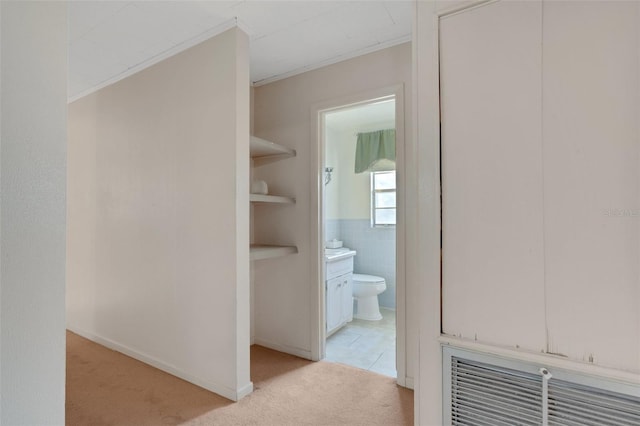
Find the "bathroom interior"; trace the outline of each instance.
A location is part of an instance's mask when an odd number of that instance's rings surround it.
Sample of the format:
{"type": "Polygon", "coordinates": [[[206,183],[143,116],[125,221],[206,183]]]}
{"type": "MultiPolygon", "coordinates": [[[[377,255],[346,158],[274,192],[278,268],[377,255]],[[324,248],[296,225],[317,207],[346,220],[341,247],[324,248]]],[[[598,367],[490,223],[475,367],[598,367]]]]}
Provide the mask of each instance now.
{"type": "Polygon", "coordinates": [[[396,245],[395,99],[391,97],[329,111],[324,114],[324,146],[325,150],[324,173],[325,178],[323,212],[325,251],[324,255],[325,275],[326,361],[338,362],[396,378],[396,245]]]}

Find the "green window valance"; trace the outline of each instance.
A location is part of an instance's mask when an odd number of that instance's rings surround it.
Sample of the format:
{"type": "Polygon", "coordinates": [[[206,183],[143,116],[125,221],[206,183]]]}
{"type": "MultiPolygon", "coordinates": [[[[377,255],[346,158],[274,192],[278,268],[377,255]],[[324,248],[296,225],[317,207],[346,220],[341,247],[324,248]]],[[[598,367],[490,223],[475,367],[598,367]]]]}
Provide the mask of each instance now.
{"type": "Polygon", "coordinates": [[[367,171],[388,171],[395,170],[396,150],[395,128],[371,132],[363,133],[358,133],[357,140],[355,162],[355,173],[361,173],[367,171]]]}

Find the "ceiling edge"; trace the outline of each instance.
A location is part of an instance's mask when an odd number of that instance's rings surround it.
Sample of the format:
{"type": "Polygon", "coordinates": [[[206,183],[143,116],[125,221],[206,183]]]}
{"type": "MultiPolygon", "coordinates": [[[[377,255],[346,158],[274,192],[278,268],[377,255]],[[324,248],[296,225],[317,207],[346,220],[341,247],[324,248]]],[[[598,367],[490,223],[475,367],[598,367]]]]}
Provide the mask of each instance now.
{"type": "Polygon", "coordinates": [[[284,73],[265,78],[252,83],[253,87],[258,87],[291,77],[300,74],[350,59],[387,48],[392,47],[407,42],[412,41],[412,35],[410,34],[405,36],[367,47],[347,54],[341,55],[310,65],[306,66],[284,73]]]}
{"type": "Polygon", "coordinates": [[[232,28],[237,27],[246,32],[246,26],[241,23],[234,17],[217,26],[212,28],[174,46],[134,66],[129,68],[122,73],[101,82],[94,86],[68,98],[67,102],[71,103],[79,99],[143,70],[181,52],[190,48],[204,41],[220,34],[232,28]]]}

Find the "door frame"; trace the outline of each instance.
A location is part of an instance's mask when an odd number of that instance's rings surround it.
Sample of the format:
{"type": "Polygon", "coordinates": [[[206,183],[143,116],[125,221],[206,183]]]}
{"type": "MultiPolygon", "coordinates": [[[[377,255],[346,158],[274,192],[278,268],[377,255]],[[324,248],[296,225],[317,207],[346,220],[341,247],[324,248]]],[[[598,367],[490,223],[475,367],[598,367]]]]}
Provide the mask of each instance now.
{"type": "Polygon", "coordinates": [[[418,356],[415,373],[416,389],[414,396],[414,424],[442,424],[443,419],[442,392],[443,367],[442,362],[442,332],[441,302],[442,298],[441,249],[442,213],[441,209],[440,146],[440,70],[439,57],[440,33],[439,28],[441,18],[483,6],[500,0],[463,0],[455,2],[418,1],[414,3],[412,48],[413,64],[413,98],[412,131],[415,138],[416,154],[418,163],[416,196],[418,217],[417,226],[418,239],[417,250],[420,256],[416,271],[416,278],[419,283],[418,299],[419,311],[418,356]]]}
{"type": "Polygon", "coordinates": [[[326,101],[312,105],[310,113],[311,143],[310,162],[311,184],[310,193],[311,209],[310,249],[311,265],[310,275],[316,282],[315,291],[311,292],[312,319],[311,324],[311,358],[316,361],[323,359],[326,353],[324,247],[324,164],[325,160],[324,127],[324,115],[328,112],[393,98],[395,99],[396,141],[397,222],[396,227],[396,356],[397,384],[413,387],[413,383],[407,383],[407,326],[406,255],[407,251],[406,226],[407,199],[406,195],[406,144],[404,84],[396,84],[326,101]]]}

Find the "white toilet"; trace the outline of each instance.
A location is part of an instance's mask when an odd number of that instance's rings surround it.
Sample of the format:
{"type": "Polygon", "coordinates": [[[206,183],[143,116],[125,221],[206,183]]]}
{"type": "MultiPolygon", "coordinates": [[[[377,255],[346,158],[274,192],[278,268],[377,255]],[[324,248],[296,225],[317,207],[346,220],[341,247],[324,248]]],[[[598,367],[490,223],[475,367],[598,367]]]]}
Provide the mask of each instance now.
{"type": "Polygon", "coordinates": [[[354,310],[354,318],[366,320],[378,320],[383,319],[379,308],[378,295],[386,289],[386,283],[384,278],[376,276],[354,273],[352,280],[353,285],[352,290],[353,296],[356,300],[356,306],[354,310]]]}

